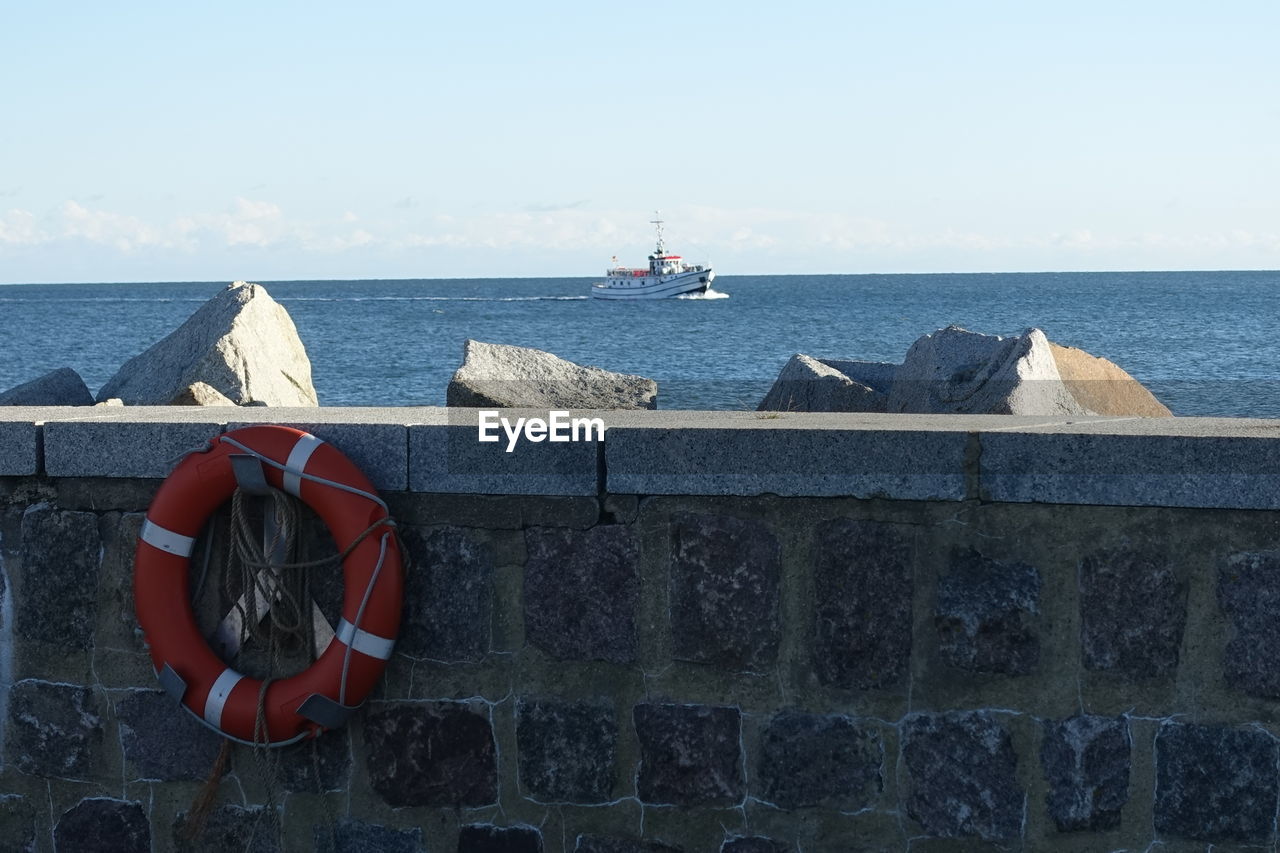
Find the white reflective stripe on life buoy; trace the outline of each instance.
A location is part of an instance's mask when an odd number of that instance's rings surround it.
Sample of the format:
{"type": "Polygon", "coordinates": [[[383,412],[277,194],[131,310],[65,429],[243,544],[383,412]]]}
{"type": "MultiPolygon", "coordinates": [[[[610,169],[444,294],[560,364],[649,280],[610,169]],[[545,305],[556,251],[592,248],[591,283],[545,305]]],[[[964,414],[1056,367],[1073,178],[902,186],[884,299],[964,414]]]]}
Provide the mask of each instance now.
{"type": "Polygon", "coordinates": [[[164,528],[154,523],[149,519],[145,519],[140,532],[141,540],[158,549],[184,557],[189,557],[194,547],[195,539],[164,528]]]}
{"type": "Polygon", "coordinates": [[[216,728],[220,728],[223,709],[228,698],[233,688],[245,676],[228,667],[216,679],[210,691],[204,707],[204,720],[216,728]]]}
{"type": "Polygon", "coordinates": [[[358,629],[344,618],[340,620],[335,636],[342,643],[366,655],[384,660],[390,659],[394,648],[395,640],[383,637],[358,629]]]}
{"type": "Polygon", "coordinates": [[[300,497],[300,491],[302,480],[302,475],[311,456],[323,441],[308,433],[304,433],[293,447],[286,462],[283,474],[283,487],[286,492],[296,497],[300,497]]]}

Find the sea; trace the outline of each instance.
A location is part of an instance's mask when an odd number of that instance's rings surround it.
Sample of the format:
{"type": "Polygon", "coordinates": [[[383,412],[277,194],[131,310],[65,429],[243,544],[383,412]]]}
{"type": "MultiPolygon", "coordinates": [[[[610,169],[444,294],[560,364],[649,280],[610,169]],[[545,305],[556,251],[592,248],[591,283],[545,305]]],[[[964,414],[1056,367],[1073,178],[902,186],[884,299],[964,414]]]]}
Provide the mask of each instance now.
{"type": "MultiPolygon", "coordinates": [[[[591,278],[449,279],[260,282],[290,313],[307,350],[320,403],[327,406],[444,405],[446,387],[468,339],[539,348],[581,364],[652,377],[659,382],[660,409],[754,409],[791,355],[899,362],[917,337],[951,324],[986,333],[1008,335],[1038,326],[1054,341],[1106,357],[1140,380],[1178,415],[1280,418],[1280,271],[1217,272],[1144,272],[719,276],[713,292],[702,297],[633,302],[591,300],[591,278]]],[[[173,330],[228,282],[21,284],[0,286],[0,391],[62,366],[75,368],[95,392],[124,362],[173,330]]]]}

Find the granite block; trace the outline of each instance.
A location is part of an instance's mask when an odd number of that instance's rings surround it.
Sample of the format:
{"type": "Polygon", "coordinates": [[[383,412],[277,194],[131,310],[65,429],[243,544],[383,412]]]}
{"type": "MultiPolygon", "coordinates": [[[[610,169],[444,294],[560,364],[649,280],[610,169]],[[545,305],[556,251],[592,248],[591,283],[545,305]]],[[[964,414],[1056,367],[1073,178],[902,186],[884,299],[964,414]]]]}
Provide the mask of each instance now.
{"type": "MultiPolygon", "coordinates": [[[[505,440],[494,443],[480,443],[473,410],[465,410],[473,420],[466,424],[464,414],[453,415],[453,423],[415,424],[408,427],[409,457],[409,489],[417,492],[530,495],[596,495],[599,491],[599,445],[595,442],[531,443],[521,440],[510,453],[505,440]]],[[[534,416],[546,419],[546,411],[504,410],[504,417],[534,416]]]]}
{"type": "Polygon", "coordinates": [[[7,413],[0,412],[0,476],[25,476],[40,473],[42,437],[41,427],[33,420],[10,420],[6,418],[7,413]]]}

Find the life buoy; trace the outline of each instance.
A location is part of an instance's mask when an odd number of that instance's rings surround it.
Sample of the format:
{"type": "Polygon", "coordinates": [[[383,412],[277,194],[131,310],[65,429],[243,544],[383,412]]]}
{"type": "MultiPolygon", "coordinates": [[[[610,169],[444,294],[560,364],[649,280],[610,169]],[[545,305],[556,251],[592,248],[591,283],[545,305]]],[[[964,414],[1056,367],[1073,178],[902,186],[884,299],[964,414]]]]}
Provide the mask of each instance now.
{"type": "Polygon", "coordinates": [[[337,449],[307,433],[282,426],[254,426],[228,432],[212,440],[207,451],[189,454],[162,484],[146,513],[135,555],[134,586],[136,610],[160,684],[198,719],[231,739],[261,745],[282,746],[338,726],[369,694],[388,663],[399,627],[404,578],[403,562],[387,507],[363,473],[337,449]],[[232,456],[256,457],[269,484],[301,499],[324,521],[341,553],[367,533],[343,560],[343,615],[333,639],[311,667],[293,676],[270,682],[262,699],[266,733],[257,725],[261,681],[237,673],[217,656],[198,630],[190,600],[188,561],[197,536],[212,513],[232,495],[237,485],[232,456]]]}

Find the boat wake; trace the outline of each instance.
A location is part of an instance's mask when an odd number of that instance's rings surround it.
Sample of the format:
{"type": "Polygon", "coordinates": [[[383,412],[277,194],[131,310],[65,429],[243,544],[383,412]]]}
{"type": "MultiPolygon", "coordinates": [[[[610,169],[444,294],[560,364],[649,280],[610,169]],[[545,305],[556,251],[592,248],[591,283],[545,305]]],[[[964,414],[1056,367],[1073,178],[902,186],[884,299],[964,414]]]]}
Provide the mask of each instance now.
{"type": "Polygon", "coordinates": [[[696,300],[708,300],[730,298],[730,293],[717,291],[710,289],[704,292],[682,294],[676,297],[677,299],[696,300]]]}

